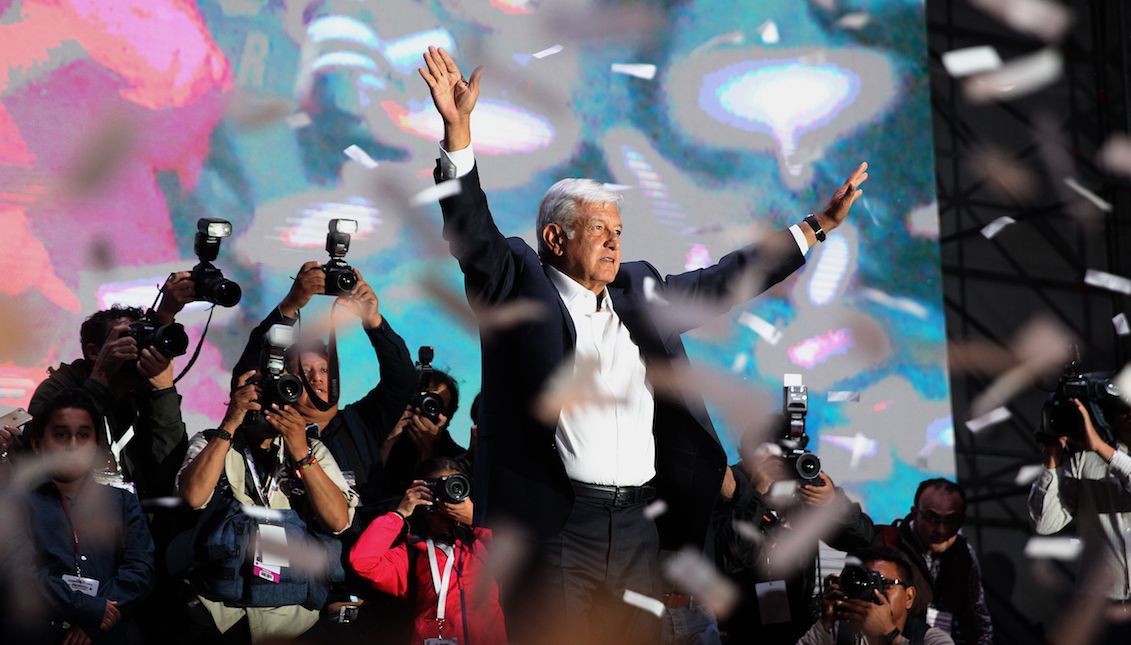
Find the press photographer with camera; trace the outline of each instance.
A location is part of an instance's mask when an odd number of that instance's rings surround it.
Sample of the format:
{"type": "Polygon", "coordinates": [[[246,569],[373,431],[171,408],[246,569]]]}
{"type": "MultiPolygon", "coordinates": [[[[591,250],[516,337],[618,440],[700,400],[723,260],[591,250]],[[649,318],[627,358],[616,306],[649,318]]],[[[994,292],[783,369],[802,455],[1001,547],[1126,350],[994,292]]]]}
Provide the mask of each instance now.
{"type": "Polygon", "coordinates": [[[778,540],[790,540],[790,526],[804,514],[816,510],[840,509],[839,521],[825,542],[832,548],[846,552],[868,547],[874,532],[872,519],[823,471],[819,456],[807,450],[809,439],[806,425],[808,408],[807,389],[795,375],[786,375],[783,390],[783,414],[772,424],[775,429],[774,442],[752,446],[753,432],[743,437],[742,455],[752,456],[729,467],[734,493],[721,495],[713,512],[709,536],[717,566],[744,592],[737,608],[719,625],[725,643],[761,642],[771,644],[793,643],[808,629],[815,617],[813,598],[816,585],[819,543],[813,541],[804,565],[787,575],[769,576],[763,567],[778,540]],[[753,544],[749,535],[741,533],[736,522],[758,532],[762,544],[753,544]]]}
{"type": "Polygon", "coordinates": [[[1124,527],[1131,526],[1131,456],[1127,453],[1131,440],[1131,410],[1106,373],[1067,373],[1073,371],[1071,365],[1043,410],[1041,431],[1037,437],[1046,443],[1045,469],[1031,487],[1028,500],[1030,518],[1038,535],[1055,534],[1076,519],[1079,533],[1091,532],[1106,541],[1103,560],[1109,566],[1112,586],[1105,591],[1111,604],[1106,614],[1108,621],[1107,631],[1101,643],[1127,643],[1131,638],[1131,570],[1124,555],[1126,543],[1124,527]]]}
{"type": "MultiPolygon", "coordinates": [[[[207,513],[199,526],[206,548],[196,548],[195,553],[236,553],[230,560],[197,562],[193,583],[200,592],[196,602],[189,605],[205,610],[196,617],[206,642],[242,624],[254,641],[270,636],[299,636],[316,623],[334,580],[341,581],[339,542],[326,534],[339,535],[351,525],[357,500],[330,451],[317,439],[308,437],[306,420],[293,405],[268,403],[254,369],[239,375],[224,419],[218,428],[202,431],[192,438],[178,481],[179,494],[189,506],[207,513]],[[280,512],[263,514],[286,521],[282,545],[293,545],[297,531],[311,549],[328,552],[327,572],[313,572],[267,560],[262,550],[264,536],[284,532],[284,526],[262,520],[256,524],[241,508],[256,506],[280,512]],[[256,559],[250,572],[246,561],[254,553],[256,559]]],[[[289,335],[290,328],[281,326],[270,333],[264,346],[272,348],[287,344],[275,336],[289,335]]]]}
{"type": "Polygon", "coordinates": [[[340,407],[337,398],[336,346],[301,342],[288,351],[288,371],[305,381],[293,406],[307,424],[317,424],[316,435],[332,454],[361,500],[354,535],[378,514],[377,502],[383,499],[384,463],[382,448],[388,435],[397,424],[418,383],[417,373],[404,340],[396,333],[380,311],[378,297],[359,271],[346,264],[342,258],[348,249],[350,232],[357,226],[352,220],[331,220],[326,245],[332,259],[325,264],[310,260],[301,266],[289,291],[278,305],[252,332],[234,371],[237,375],[255,368],[268,330],[274,325],[297,325],[301,311],[315,296],[326,295],[359,319],[376,355],[379,369],[379,381],[369,392],[356,402],[340,407]]]}
{"type": "Polygon", "coordinates": [[[377,590],[408,599],[414,616],[411,643],[429,643],[433,639],[455,639],[444,643],[504,644],[507,640],[497,583],[486,579],[486,559],[492,536],[488,529],[471,526],[473,510],[469,477],[456,460],[437,456],[420,464],[414,480],[396,508],[372,522],[350,552],[349,565],[377,590]]]}
{"type": "Polygon", "coordinates": [[[417,388],[397,423],[389,433],[382,446],[382,458],[385,464],[385,481],[383,487],[386,496],[395,491],[404,491],[413,480],[413,473],[422,463],[434,457],[459,458],[465,456],[466,450],[455,442],[449,431],[449,423],[459,406],[459,388],[454,378],[447,373],[432,367],[434,352],[432,347],[420,347],[419,354],[417,388]]]}
{"type": "Polygon", "coordinates": [[[954,645],[947,632],[927,625],[913,616],[910,611],[918,591],[912,580],[911,566],[897,550],[877,546],[857,553],[860,564],[847,564],[839,576],[829,575],[823,596],[821,618],[797,641],[797,645],[954,645]]]}

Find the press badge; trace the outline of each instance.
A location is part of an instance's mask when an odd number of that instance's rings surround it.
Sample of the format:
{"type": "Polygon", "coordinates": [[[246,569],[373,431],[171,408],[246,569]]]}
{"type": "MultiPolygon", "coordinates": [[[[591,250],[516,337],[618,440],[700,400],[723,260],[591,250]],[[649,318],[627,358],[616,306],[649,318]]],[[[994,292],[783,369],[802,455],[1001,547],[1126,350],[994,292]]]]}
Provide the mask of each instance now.
{"type": "Polygon", "coordinates": [[[789,622],[791,618],[785,580],[775,580],[774,581],[757,583],[756,588],[757,600],[761,618],[761,623],[765,625],[789,622]]]}
{"type": "Polygon", "coordinates": [[[276,583],[280,582],[283,567],[291,566],[285,553],[287,545],[285,529],[280,526],[265,524],[258,525],[259,537],[253,567],[253,574],[265,580],[276,583]]]}
{"type": "Polygon", "coordinates": [[[454,638],[426,638],[424,641],[424,645],[458,645],[457,639],[453,637],[454,638]]]}
{"type": "Polygon", "coordinates": [[[100,583],[97,579],[88,578],[80,576],[64,574],[61,578],[71,591],[78,592],[93,597],[97,596],[100,583]]]}

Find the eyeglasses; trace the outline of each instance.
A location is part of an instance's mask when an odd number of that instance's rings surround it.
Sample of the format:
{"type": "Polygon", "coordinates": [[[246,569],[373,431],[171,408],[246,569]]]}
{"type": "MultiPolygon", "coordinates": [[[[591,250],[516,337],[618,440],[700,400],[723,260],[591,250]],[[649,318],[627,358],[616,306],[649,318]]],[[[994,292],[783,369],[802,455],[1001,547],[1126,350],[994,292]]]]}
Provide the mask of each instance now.
{"type": "Polygon", "coordinates": [[[892,586],[901,586],[906,587],[910,586],[906,582],[901,579],[881,578],[882,584],[883,582],[885,588],[892,586]]]}

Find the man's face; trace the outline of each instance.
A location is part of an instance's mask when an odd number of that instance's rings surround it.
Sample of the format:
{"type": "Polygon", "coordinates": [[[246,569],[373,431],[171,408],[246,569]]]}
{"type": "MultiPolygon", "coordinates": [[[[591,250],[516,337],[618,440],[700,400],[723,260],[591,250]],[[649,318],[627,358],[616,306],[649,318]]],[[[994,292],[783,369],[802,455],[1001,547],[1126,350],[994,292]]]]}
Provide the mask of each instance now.
{"type": "MultiPolygon", "coordinates": [[[[301,352],[300,357],[300,367],[310,385],[321,400],[327,400],[329,380],[328,363],[327,358],[318,352],[301,352]]],[[[304,387],[300,403],[309,403],[309,397],[304,387]]]]}
{"type": "MultiPolygon", "coordinates": [[[[86,452],[93,454],[97,446],[97,430],[89,412],[78,408],[63,408],[53,412],[44,430],[42,438],[34,442],[33,446],[37,453],[45,455],[86,452]]],[[[52,477],[57,480],[67,482],[75,481],[90,471],[83,459],[77,459],[73,462],[52,473],[52,477]]]]}
{"type": "Polygon", "coordinates": [[[916,533],[922,543],[933,553],[943,553],[956,542],[958,531],[964,520],[964,511],[961,497],[956,493],[949,493],[938,487],[933,487],[924,491],[920,497],[918,507],[913,509],[916,533]]]}
{"type": "Polygon", "coordinates": [[[616,205],[608,203],[601,204],[581,203],[578,207],[578,216],[573,225],[572,237],[564,240],[560,270],[589,289],[597,293],[615,278],[619,269],[620,260],[622,224],[616,205]]]}
{"type": "Polygon", "coordinates": [[[893,623],[902,630],[905,626],[908,613],[914,602],[915,590],[910,580],[905,580],[900,576],[898,566],[894,563],[880,560],[865,563],[864,568],[877,572],[883,577],[885,585],[882,591],[891,605],[893,623]]]}

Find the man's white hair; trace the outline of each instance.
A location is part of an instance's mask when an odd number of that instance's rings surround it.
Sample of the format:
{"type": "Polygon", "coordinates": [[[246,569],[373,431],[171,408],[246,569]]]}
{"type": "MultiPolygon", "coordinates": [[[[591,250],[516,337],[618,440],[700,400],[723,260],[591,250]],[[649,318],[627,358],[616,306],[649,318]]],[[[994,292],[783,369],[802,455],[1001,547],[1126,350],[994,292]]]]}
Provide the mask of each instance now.
{"type": "Polygon", "coordinates": [[[541,234],[549,223],[555,223],[565,231],[567,238],[573,239],[574,225],[579,214],[578,209],[579,204],[610,204],[619,207],[623,197],[620,193],[609,189],[602,183],[591,179],[575,178],[567,178],[556,182],[546,193],[541,202],[537,216],[536,231],[538,238],[538,251],[540,256],[545,257],[550,253],[541,234]]]}

